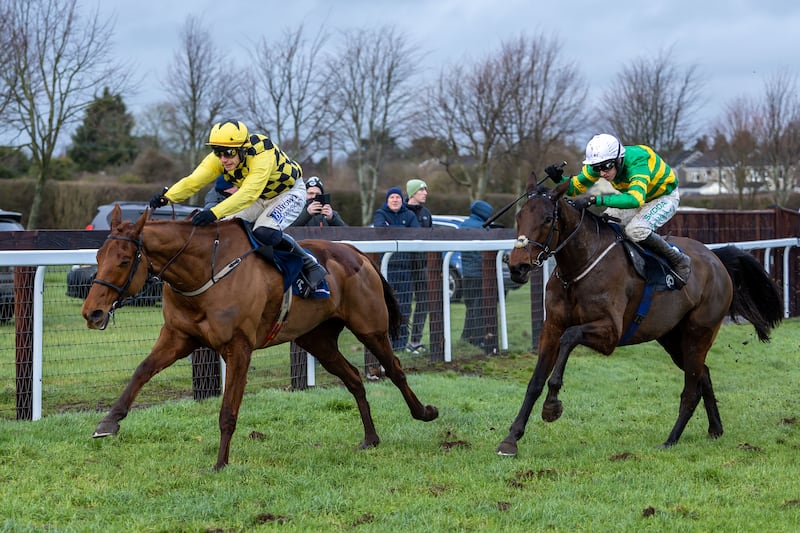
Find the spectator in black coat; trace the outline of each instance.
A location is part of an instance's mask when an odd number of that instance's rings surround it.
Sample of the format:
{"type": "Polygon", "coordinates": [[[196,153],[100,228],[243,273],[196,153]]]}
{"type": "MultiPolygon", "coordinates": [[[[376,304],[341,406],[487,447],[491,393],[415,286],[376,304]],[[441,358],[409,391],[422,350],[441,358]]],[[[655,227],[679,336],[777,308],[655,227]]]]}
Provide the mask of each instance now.
{"type": "MultiPolygon", "coordinates": [[[[408,336],[408,322],[411,309],[411,276],[410,271],[411,261],[409,252],[394,252],[390,258],[387,273],[387,280],[393,288],[397,297],[402,317],[398,338],[393,340],[392,346],[395,351],[403,350],[407,346],[408,336]]],[[[387,190],[385,203],[373,215],[373,226],[377,228],[384,227],[419,227],[419,222],[416,216],[403,202],[402,190],[398,187],[393,187],[387,190]]]]}
{"type": "MultiPolygon", "coordinates": [[[[412,298],[415,303],[410,328],[410,341],[406,348],[408,352],[416,355],[423,354],[427,351],[426,346],[421,342],[424,328],[429,312],[428,269],[427,252],[411,253],[411,282],[412,298]]],[[[422,179],[410,179],[406,185],[407,199],[406,203],[408,209],[415,213],[421,227],[426,228],[432,227],[432,214],[424,205],[428,196],[427,184],[422,179]]]]}

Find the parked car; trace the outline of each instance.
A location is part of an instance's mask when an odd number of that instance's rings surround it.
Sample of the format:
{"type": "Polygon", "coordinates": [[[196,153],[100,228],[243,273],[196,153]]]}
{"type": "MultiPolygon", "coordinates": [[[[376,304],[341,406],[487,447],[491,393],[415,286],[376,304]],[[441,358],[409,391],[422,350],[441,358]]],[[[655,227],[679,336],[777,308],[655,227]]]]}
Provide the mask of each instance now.
{"type": "MultiPolygon", "coordinates": [[[[9,266],[0,266],[0,323],[4,324],[9,322],[14,317],[14,276],[13,267],[9,266]]],[[[10,211],[0,210],[0,231],[24,231],[24,227],[21,222],[22,218],[21,213],[10,211]]]]}
{"type": "MultiPolygon", "coordinates": [[[[448,282],[450,297],[450,301],[461,301],[462,281],[463,277],[462,273],[461,252],[456,251],[451,256],[449,266],[449,277],[448,282]]],[[[432,215],[432,223],[434,227],[460,228],[461,223],[468,217],[459,215],[432,215]]],[[[521,286],[513,281],[510,276],[510,271],[505,261],[503,264],[503,278],[504,290],[506,294],[511,290],[517,289],[521,286]]],[[[492,227],[501,227],[503,226],[493,224],[492,227]]]]}
{"type": "MultiPolygon", "coordinates": [[[[148,202],[117,202],[98,206],[96,215],[86,227],[87,230],[110,230],[111,211],[117,203],[122,209],[122,219],[134,221],[140,217],[148,206],[148,202]]],[[[96,275],[97,269],[96,265],[74,265],[67,274],[67,296],[85,299],[96,275]]],[[[155,305],[161,300],[162,288],[162,281],[149,276],[142,290],[125,301],[126,305],[146,306],[155,305]]],[[[151,210],[151,218],[159,220],[186,219],[197,207],[178,204],[174,204],[174,210],[170,207],[163,207],[156,210],[151,210]]]]}

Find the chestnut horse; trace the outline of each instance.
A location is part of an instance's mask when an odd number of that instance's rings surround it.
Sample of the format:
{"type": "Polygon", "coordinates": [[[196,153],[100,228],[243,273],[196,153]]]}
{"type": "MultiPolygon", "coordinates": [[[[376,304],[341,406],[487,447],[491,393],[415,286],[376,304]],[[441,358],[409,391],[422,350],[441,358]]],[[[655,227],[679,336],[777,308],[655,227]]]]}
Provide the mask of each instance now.
{"type": "Polygon", "coordinates": [[[548,391],[542,409],[542,418],[549,422],[558,420],[563,408],[558,396],[569,355],[576,346],[582,345],[609,356],[627,333],[624,344],[636,344],[656,340],[685,374],[677,421],[662,446],[667,447],[676,444],[702,397],[709,422],[708,433],[712,438],[721,437],[723,430],[708,368],[705,363],[706,356],[726,316],[742,317],[752,323],[760,340],[767,342],[772,329],[782,320],[782,301],[778,288],[754,256],[732,246],[712,251],[700,242],[685,238],[669,239],[691,258],[692,271],[685,286],[678,290],[654,291],[650,307],[641,320],[641,306],[646,284],[634,269],[616,231],[601,217],[576,209],[564,195],[569,185],[567,181],[552,190],[536,183],[535,178],[528,182],[527,199],[516,218],[517,242],[509,257],[510,276],[518,283],[526,283],[533,266],[540,266],[552,255],[558,265],[546,285],[546,316],[539,339],[538,358],[521,407],[506,438],[497,447],[497,454],[511,456],[517,455],[517,442],[523,435],[532,409],[547,381],[548,391]],[[639,324],[628,329],[635,319],[639,324]]]}
{"type": "Polygon", "coordinates": [[[239,221],[227,220],[199,228],[186,221],[148,221],[148,210],[135,222],[122,221],[119,206],[115,206],[111,219],[111,233],[97,253],[97,275],[81,310],[89,328],[103,330],[120,302],[141,289],[149,273],[163,279],[163,327],[149,355],[136,368],[125,390],[96,428],[95,438],[116,434],[141,387],[157,373],[202,346],[218,351],[226,363],[225,387],[219,415],[220,443],[215,471],[228,464],[231,439],[236,426],[253,350],[292,341],[316,356],[324,368],[341,379],[356,400],[365,432],[360,448],[376,446],[379,442],[359,371],[338,350],[338,336],[346,326],[382,364],[386,374],[401,391],[413,418],[424,421],[436,420],[439,411],[433,406],[422,404],[410,388],[400,364],[391,348],[389,334],[395,334],[400,320],[399,308],[392,289],[371,260],[351,245],[320,240],[302,241],[302,245],[316,256],[329,272],[326,278],[331,297],[312,299],[293,298],[285,291],[282,273],[257,255],[239,221]]]}

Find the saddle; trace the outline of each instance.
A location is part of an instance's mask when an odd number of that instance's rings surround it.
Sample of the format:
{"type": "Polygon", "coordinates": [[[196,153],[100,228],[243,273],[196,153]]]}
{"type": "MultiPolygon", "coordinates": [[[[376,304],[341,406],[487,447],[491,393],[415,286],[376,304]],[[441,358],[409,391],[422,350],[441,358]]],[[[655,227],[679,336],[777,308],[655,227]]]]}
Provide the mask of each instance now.
{"type": "Polygon", "coordinates": [[[649,285],[653,285],[654,290],[658,291],[669,290],[680,290],[684,284],[674,274],[668,261],[664,258],[642,247],[628,238],[617,223],[609,223],[610,227],[614,230],[624,249],[629,261],[638,275],[649,285]]]}
{"type": "Polygon", "coordinates": [[[319,284],[315,290],[310,290],[310,285],[303,273],[303,263],[302,259],[288,251],[277,250],[258,241],[253,233],[252,224],[242,219],[236,219],[244,230],[254,250],[258,249],[258,255],[271,264],[282,274],[284,282],[284,292],[291,287],[293,295],[302,297],[307,299],[324,298],[330,297],[330,291],[326,279],[319,284]]]}

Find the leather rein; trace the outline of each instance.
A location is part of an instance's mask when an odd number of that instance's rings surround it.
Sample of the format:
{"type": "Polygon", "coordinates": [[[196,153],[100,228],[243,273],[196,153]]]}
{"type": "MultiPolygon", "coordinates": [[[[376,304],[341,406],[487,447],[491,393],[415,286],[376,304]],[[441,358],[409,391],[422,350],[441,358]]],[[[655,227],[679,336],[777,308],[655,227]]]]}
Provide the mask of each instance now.
{"type": "MultiPolygon", "coordinates": [[[[124,284],[120,286],[96,277],[92,282],[109,288],[117,292],[117,297],[112,304],[110,313],[124,305],[123,297],[132,282],[144,255],[142,238],[141,233],[135,238],[119,235],[110,234],[107,238],[133,243],[136,247],[136,254],[124,284]]],[[[254,253],[252,249],[231,261],[216,273],[216,258],[220,243],[219,229],[217,225],[217,234],[214,241],[211,262],[211,270],[212,274],[209,280],[199,288],[191,291],[182,291],[167,282],[172,290],[178,294],[189,297],[196,296],[203,293],[238,267],[246,256],[254,253]]],[[[163,280],[162,275],[177,259],[186,249],[195,233],[197,227],[193,225],[191,234],[183,245],[165,264],[157,274],[153,273],[152,263],[148,260],[148,273],[158,280],[163,280]]]]}

